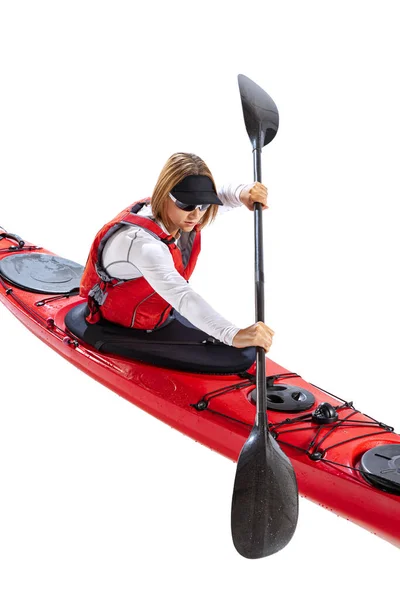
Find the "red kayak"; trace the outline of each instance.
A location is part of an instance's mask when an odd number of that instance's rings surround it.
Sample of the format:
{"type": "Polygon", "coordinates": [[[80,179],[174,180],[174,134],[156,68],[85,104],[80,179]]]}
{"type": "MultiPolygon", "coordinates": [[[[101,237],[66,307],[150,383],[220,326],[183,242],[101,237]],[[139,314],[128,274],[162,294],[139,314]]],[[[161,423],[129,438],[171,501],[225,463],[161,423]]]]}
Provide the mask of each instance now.
{"type": "MultiPolygon", "coordinates": [[[[253,426],[255,415],[255,363],[238,365],[234,373],[214,360],[207,368],[189,370],[183,361],[173,368],[166,358],[173,345],[165,341],[153,347],[134,337],[132,330],[123,335],[119,327],[112,346],[89,336],[85,320],[86,301],[78,295],[81,266],[22,240],[0,228],[0,300],[35,335],[77,367],[112,390],[164,422],[230,459],[236,460],[253,426]],[[128,348],[133,357],[120,356],[128,348]],[[149,359],[154,351],[154,360],[149,359]]],[[[357,407],[303,380],[300,375],[289,371],[266,358],[269,430],[293,464],[301,495],[352,521],[400,547],[400,438],[390,426],[362,413],[357,407]]],[[[193,344],[188,350],[194,357],[205,350],[193,344]]],[[[210,352],[218,353],[218,344],[210,352]]]]}

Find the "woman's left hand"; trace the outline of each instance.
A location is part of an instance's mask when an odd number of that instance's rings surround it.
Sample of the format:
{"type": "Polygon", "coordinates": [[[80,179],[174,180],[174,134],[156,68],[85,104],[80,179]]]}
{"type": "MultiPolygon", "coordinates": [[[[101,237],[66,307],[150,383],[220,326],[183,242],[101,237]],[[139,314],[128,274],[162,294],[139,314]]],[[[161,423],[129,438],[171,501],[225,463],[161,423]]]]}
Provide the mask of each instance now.
{"type": "Polygon", "coordinates": [[[254,203],[258,202],[262,204],[262,210],[269,208],[267,204],[268,190],[263,184],[259,182],[255,182],[246,186],[240,193],[240,200],[249,210],[254,211],[254,203]]]}

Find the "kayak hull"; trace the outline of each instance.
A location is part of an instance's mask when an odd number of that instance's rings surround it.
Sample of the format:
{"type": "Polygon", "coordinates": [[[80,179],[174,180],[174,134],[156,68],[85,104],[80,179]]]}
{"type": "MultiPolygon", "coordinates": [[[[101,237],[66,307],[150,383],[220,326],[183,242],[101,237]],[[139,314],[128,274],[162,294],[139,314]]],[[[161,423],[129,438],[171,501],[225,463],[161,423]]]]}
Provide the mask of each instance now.
{"type": "MultiPolygon", "coordinates": [[[[110,354],[102,354],[73,336],[65,327],[65,316],[74,306],[85,301],[78,296],[57,298],[41,306],[34,305],[47,297],[45,293],[35,293],[19,288],[0,277],[0,301],[36,336],[71,363],[105,386],[165,423],[232,460],[236,461],[253,425],[256,410],[250,396],[256,384],[236,374],[230,375],[191,373],[168,369],[110,354]],[[223,391],[228,385],[238,388],[223,391]]],[[[279,385],[295,385],[313,394],[316,399],[311,409],[302,413],[282,412],[278,410],[267,410],[272,433],[293,464],[301,495],[365,528],[400,548],[400,496],[374,487],[358,470],[363,454],[372,448],[388,444],[400,444],[400,436],[359,411],[352,406],[321,390],[267,358],[266,369],[268,377],[279,374],[279,385]],[[328,402],[339,411],[341,424],[320,425],[311,421],[311,413],[323,402],[328,402]]],[[[11,242],[4,238],[0,243],[0,260],[16,251],[6,252],[11,242]]],[[[248,371],[250,378],[255,372],[255,363],[248,371]]],[[[40,248],[41,253],[53,254],[40,248]]]]}

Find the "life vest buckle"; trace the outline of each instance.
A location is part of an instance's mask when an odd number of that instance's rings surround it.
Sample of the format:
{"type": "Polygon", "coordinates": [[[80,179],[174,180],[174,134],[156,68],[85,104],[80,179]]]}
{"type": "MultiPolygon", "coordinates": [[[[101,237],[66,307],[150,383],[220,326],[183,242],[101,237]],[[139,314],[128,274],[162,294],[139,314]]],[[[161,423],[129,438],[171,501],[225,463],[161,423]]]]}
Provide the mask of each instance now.
{"type": "Polygon", "coordinates": [[[97,306],[102,306],[107,298],[108,294],[104,289],[102,289],[100,284],[95,284],[95,286],[89,291],[88,296],[92,298],[97,306]]]}

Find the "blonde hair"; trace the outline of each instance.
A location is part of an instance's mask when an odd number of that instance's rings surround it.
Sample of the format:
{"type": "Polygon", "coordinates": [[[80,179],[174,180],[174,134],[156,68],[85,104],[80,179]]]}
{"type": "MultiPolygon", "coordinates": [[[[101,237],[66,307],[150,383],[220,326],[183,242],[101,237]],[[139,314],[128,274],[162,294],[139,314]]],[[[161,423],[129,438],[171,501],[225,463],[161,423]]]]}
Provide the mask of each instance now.
{"type": "MultiPolygon", "coordinates": [[[[184,178],[190,175],[204,175],[209,177],[212,181],[216,190],[215,182],[209,169],[202,159],[196,155],[191,153],[174,153],[166,162],[160,174],[154,189],[151,199],[151,204],[153,216],[164,224],[167,228],[172,225],[166,214],[167,201],[169,192],[184,178]]],[[[211,204],[207,209],[198,224],[199,230],[207,225],[212,223],[216,216],[218,211],[218,205],[211,204]]]]}

